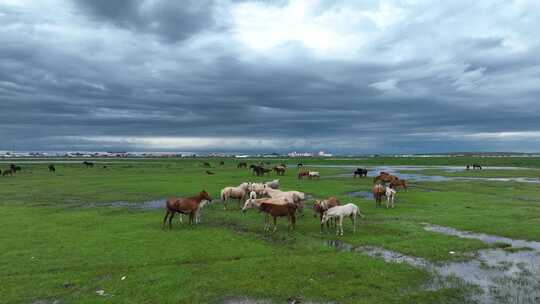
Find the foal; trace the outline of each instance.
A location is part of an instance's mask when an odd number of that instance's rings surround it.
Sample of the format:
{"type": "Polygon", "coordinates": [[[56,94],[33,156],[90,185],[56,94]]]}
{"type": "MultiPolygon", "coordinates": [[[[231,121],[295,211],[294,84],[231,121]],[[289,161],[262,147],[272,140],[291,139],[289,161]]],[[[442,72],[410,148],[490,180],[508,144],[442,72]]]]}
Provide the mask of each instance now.
{"type": "Polygon", "coordinates": [[[391,208],[394,208],[394,202],[396,194],[396,189],[395,191],[392,187],[392,184],[390,184],[390,185],[386,187],[385,192],[387,198],[386,207],[388,209],[390,204],[391,208]]]}
{"type": "MultiPolygon", "coordinates": [[[[316,217],[318,212],[320,219],[320,221],[322,221],[324,213],[329,209],[333,207],[341,205],[340,204],[340,202],[337,198],[333,197],[328,198],[328,199],[320,201],[321,200],[316,200],[313,207],[315,214],[314,212],[314,217],[316,217]]],[[[330,222],[326,222],[328,230],[330,226],[330,222]]],[[[323,224],[321,224],[321,234],[323,231],[323,224]]]]}
{"type": "Polygon", "coordinates": [[[347,216],[351,218],[353,225],[353,232],[356,232],[357,220],[357,216],[364,217],[357,206],[351,203],[341,206],[332,207],[325,212],[321,221],[321,226],[329,220],[329,219],[334,218],[338,220],[338,225],[336,228],[336,235],[340,235],[343,236],[343,218],[347,216]]]}
{"type": "Polygon", "coordinates": [[[163,222],[162,228],[164,228],[168,218],[169,228],[170,230],[172,227],[172,220],[176,212],[189,215],[189,224],[192,225],[196,216],[199,211],[199,206],[203,200],[211,201],[212,200],[208,193],[204,189],[196,196],[184,198],[180,198],[174,197],[167,200],[166,205],[166,213],[163,222]]]}

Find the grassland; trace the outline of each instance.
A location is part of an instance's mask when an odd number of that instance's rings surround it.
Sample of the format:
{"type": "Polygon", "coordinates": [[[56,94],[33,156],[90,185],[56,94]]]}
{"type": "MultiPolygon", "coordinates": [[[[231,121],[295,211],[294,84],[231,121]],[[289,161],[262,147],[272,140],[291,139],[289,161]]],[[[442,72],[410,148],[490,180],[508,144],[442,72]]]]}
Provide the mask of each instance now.
{"type": "MultiPolygon", "coordinates": [[[[393,264],[361,254],[337,251],[325,243],[336,238],[333,234],[319,234],[319,224],[308,207],[295,232],[287,233],[285,220],[280,220],[278,232],[273,235],[263,234],[261,215],[253,211],[243,215],[237,210],[224,211],[222,204],[216,202],[203,211],[203,223],[193,228],[175,222],[172,231],[161,230],[162,210],[130,208],[148,200],[160,199],[173,195],[189,195],[205,189],[216,199],[222,186],[238,184],[246,180],[260,181],[275,177],[254,177],[246,169],[237,169],[235,160],[228,160],[222,168],[212,159],[214,175],[205,174],[200,160],[102,160],[93,168],[85,168],[79,164],[57,164],[57,174],[48,173],[45,164],[22,164],[23,172],[14,177],[0,177],[0,287],[1,303],[106,303],[214,303],[245,296],[255,299],[269,299],[281,304],[291,298],[320,302],[331,301],[342,303],[465,303],[468,298],[467,289],[449,288],[434,290],[425,287],[432,280],[429,273],[405,264],[393,264]],[[96,295],[96,290],[105,290],[105,296],[96,295]]],[[[345,236],[339,239],[355,245],[373,245],[436,262],[465,259],[476,251],[489,246],[481,242],[436,234],[423,229],[424,222],[515,238],[540,241],[540,193],[538,185],[512,182],[465,181],[413,183],[409,191],[399,191],[396,210],[377,209],[372,201],[346,195],[352,191],[369,191],[372,180],[337,177],[301,181],[296,178],[294,165],[281,179],[282,188],[303,191],[315,197],[336,196],[344,201],[356,203],[366,215],[357,234],[352,234],[350,225],[346,226],[345,236]]],[[[310,160],[306,164],[412,165],[452,165],[471,163],[477,160],[446,158],[394,159],[310,160]]],[[[495,165],[540,167],[540,160],[503,158],[484,161],[495,165]]],[[[324,177],[350,171],[337,168],[317,168],[324,177]]],[[[512,170],[500,170],[500,174],[514,174],[512,170]]]]}

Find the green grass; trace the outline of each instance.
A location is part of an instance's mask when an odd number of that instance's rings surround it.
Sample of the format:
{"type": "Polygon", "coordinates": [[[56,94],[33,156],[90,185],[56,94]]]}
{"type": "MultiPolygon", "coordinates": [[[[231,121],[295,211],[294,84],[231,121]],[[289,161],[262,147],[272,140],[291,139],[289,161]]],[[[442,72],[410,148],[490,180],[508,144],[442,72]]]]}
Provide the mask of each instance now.
{"type": "MultiPolygon", "coordinates": [[[[163,211],[110,207],[110,202],[125,201],[135,203],[177,195],[189,195],[205,189],[216,199],[222,186],[239,184],[244,181],[264,181],[275,177],[254,177],[248,170],[236,169],[236,161],[227,160],[225,166],[212,168],[216,175],[207,175],[199,160],[104,160],[94,168],[85,168],[78,164],[58,164],[56,174],[49,174],[45,164],[22,164],[23,172],[14,177],[0,177],[0,245],[0,303],[31,303],[38,300],[59,300],[70,303],[218,303],[225,299],[246,296],[256,299],[270,299],[280,303],[291,297],[317,301],[336,301],[342,303],[464,303],[467,291],[458,287],[433,291],[425,288],[431,279],[429,273],[403,264],[392,264],[357,253],[338,252],[324,243],[337,238],[332,234],[319,234],[319,226],[308,205],[295,233],[287,233],[286,220],[280,219],[278,232],[270,236],[263,233],[261,215],[252,210],[243,215],[238,210],[224,211],[221,203],[214,203],[203,211],[203,224],[193,227],[174,222],[172,231],[161,231],[163,211]],[[109,296],[101,297],[95,293],[102,288],[109,296]]],[[[446,183],[413,183],[408,192],[398,192],[397,209],[376,208],[373,201],[348,197],[347,191],[370,191],[371,179],[325,178],[318,180],[297,180],[295,168],[290,167],[285,177],[280,177],[282,188],[300,190],[317,197],[338,196],[342,201],[356,203],[367,217],[361,221],[359,232],[353,235],[348,221],[343,240],[354,245],[374,245],[436,262],[464,259],[472,252],[488,246],[476,240],[462,239],[424,231],[423,222],[510,237],[540,241],[540,192],[537,185],[516,183],[455,181],[446,183]]],[[[351,171],[332,168],[320,168],[323,177],[351,171]]],[[[427,165],[442,160],[423,158],[427,165]]],[[[337,160],[317,160],[325,165],[337,160]]]]}

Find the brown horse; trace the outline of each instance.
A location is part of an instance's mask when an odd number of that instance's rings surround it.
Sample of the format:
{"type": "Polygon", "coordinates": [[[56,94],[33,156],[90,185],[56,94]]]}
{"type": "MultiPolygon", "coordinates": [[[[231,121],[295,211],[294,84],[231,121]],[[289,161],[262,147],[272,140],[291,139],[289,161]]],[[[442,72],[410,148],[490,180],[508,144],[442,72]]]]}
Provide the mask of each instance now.
{"type": "Polygon", "coordinates": [[[192,225],[194,219],[199,211],[199,207],[200,203],[204,200],[210,201],[212,200],[208,193],[204,189],[196,196],[184,198],[178,197],[173,197],[168,199],[166,203],[166,213],[163,222],[162,228],[164,228],[168,218],[169,229],[173,228],[171,223],[175,213],[185,214],[189,214],[189,224],[192,225]]]}
{"type": "Polygon", "coordinates": [[[380,182],[386,183],[390,183],[395,180],[399,179],[399,178],[393,175],[387,174],[381,174],[377,176],[376,176],[373,181],[374,184],[380,182]]]}
{"type": "Polygon", "coordinates": [[[390,186],[395,189],[395,188],[400,187],[404,187],[402,188],[407,189],[407,181],[403,179],[402,179],[397,178],[390,182],[390,186]]]}
{"type": "MultiPolygon", "coordinates": [[[[329,209],[333,207],[338,206],[340,205],[340,201],[337,198],[333,197],[329,197],[328,199],[320,201],[321,200],[316,200],[313,207],[315,214],[314,212],[314,217],[316,217],[318,213],[319,214],[320,220],[322,223],[323,214],[329,209]]],[[[327,225],[328,230],[330,227],[330,223],[328,220],[327,225]]],[[[321,234],[323,231],[323,224],[321,224],[321,234]]]]}
{"type": "Polygon", "coordinates": [[[281,175],[282,177],[285,173],[286,169],[284,166],[280,165],[279,166],[275,166],[273,169],[277,175],[281,175]]]}
{"type": "MultiPolygon", "coordinates": [[[[297,206],[293,203],[279,204],[275,204],[263,202],[259,207],[259,211],[267,214],[273,217],[273,226],[274,228],[272,232],[275,232],[277,229],[277,218],[286,216],[288,217],[289,227],[288,225],[289,230],[295,230],[296,216],[296,212],[297,206]]],[[[265,231],[270,231],[270,225],[268,222],[268,217],[264,220],[266,221],[265,226],[265,231]]]]}
{"type": "Polygon", "coordinates": [[[240,162],[239,164],[238,162],[237,168],[247,168],[247,163],[245,162],[240,162]]]}
{"type": "Polygon", "coordinates": [[[376,203],[376,207],[380,206],[382,202],[382,197],[386,195],[386,191],[384,186],[381,184],[378,183],[373,186],[372,193],[376,203]]]}
{"type": "Polygon", "coordinates": [[[2,172],[2,176],[8,176],[6,175],[13,176],[14,172],[12,169],[7,169],[2,172]]]}
{"type": "Polygon", "coordinates": [[[305,177],[309,177],[309,171],[305,169],[301,168],[303,169],[299,170],[298,175],[298,179],[303,179],[305,177]]]}

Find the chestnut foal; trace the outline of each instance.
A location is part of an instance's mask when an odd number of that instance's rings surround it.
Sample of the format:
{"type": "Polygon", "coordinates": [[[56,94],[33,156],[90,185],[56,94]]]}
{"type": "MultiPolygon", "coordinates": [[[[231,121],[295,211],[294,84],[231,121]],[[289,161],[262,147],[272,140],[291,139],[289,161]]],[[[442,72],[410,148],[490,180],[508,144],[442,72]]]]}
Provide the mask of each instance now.
{"type": "Polygon", "coordinates": [[[189,215],[189,224],[192,225],[195,217],[199,211],[199,206],[201,202],[205,200],[210,201],[212,200],[208,193],[203,189],[197,196],[184,198],[178,197],[169,198],[166,203],[166,213],[163,222],[162,228],[164,228],[168,218],[169,228],[171,230],[171,223],[174,216],[176,212],[189,215]]]}

